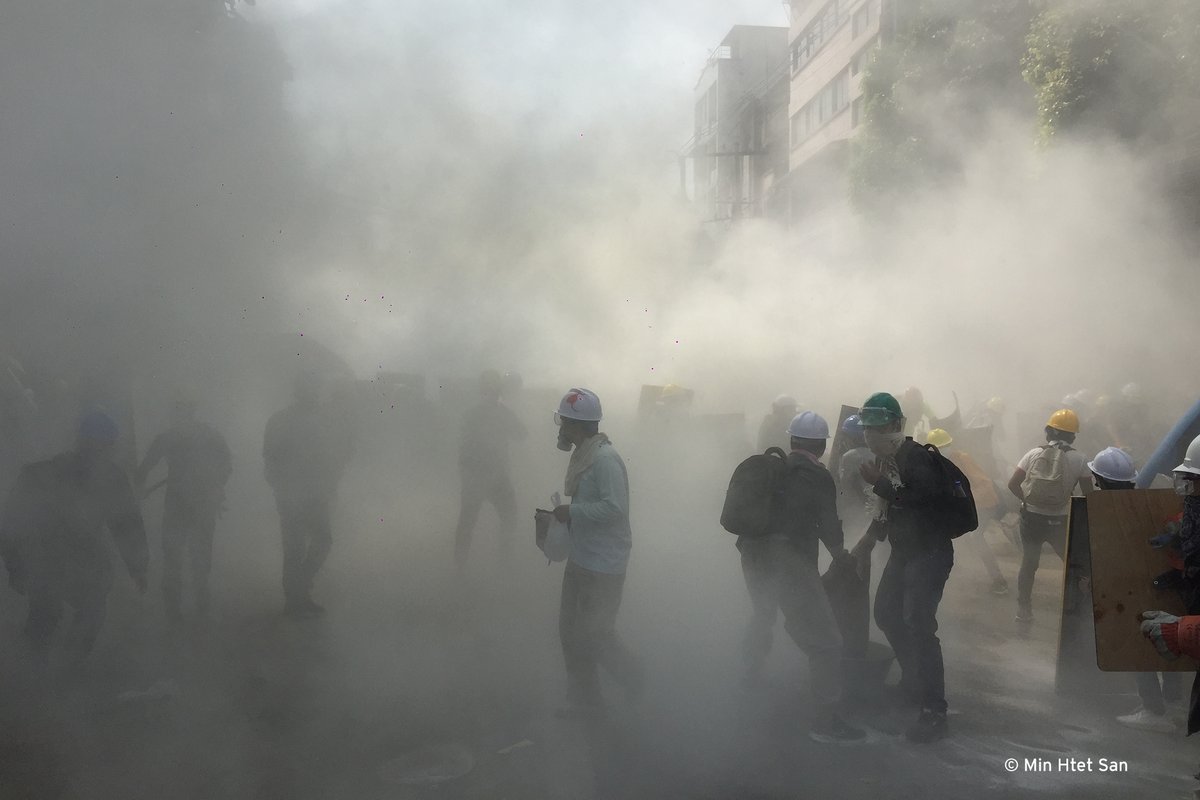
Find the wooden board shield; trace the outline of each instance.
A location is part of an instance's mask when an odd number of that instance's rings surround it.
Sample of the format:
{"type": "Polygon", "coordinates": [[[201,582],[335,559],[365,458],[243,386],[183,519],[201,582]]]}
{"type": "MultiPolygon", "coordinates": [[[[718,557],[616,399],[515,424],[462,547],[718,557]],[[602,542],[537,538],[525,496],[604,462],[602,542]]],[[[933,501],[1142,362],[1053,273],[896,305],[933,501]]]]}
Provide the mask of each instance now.
{"type": "Polygon", "coordinates": [[[1055,692],[1061,695],[1086,696],[1116,693],[1129,688],[1128,678],[1118,673],[1102,671],[1098,668],[1091,585],[1090,533],[1088,523],[1087,499],[1083,497],[1072,497],[1071,502],[1068,536],[1063,567],[1064,578],[1055,679],[1055,692]]]}
{"type": "Polygon", "coordinates": [[[1182,499],[1171,490],[1094,491],[1086,498],[1091,562],[1091,581],[1097,664],[1101,670],[1145,672],[1162,671],[1197,671],[1197,662],[1186,657],[1171,661],[1162,658],[1138,630],[1142,611],[1157,609],[1180,615],[1184,614],[1184,605],[1177,593],[1155,590],[1153,579],[1170,569],[1165,552],[1152,548],[1147,541],[1161,532],[1167,520],[1182,511],[1182,499]]]}

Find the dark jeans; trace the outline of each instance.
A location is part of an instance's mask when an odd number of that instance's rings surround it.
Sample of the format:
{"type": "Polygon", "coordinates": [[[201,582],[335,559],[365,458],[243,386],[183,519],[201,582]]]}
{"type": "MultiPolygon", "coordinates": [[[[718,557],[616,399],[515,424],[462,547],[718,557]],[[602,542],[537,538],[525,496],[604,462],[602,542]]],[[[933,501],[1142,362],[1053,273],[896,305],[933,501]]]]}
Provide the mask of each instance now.
{"type": "Polygon", "coordinates": [[[1162,715],[1166,713],[1166,703],[1178,701],[1182,696],[1182,674],[1177,672],[1169,672],[1161,673],[1161,684],[1160,673],[1136,673],[1135,678],[1138,694],[1144,708],[1156,715],[1162,715]]]}
{"type": "Polygon", "coordinates": [[[1049,544],[1060,558],[1065,558],[1068,517],[1048,516],[1022,510],[1020,521],[1020,531],[1022,542],[1023,557],[1018,577],[1018,604],[1020,609],[1027,610],[1031,607],[1031,598],[1035,575],[1039,566],[1043,544],[1049,544]]]}
{"type": "Polygon", "coordinates": [[[213,541],[218,508],[209,503],[168,502],[164,506],[162,533],[163,559],[163,591],[167,614],[177,616],[180,612],[182,589],[182,569],[185,550],[188,558],[191,583],[197,610],[203,611],[207,608],[209,599],[208,580],[211,570],[213,541]]]}
{"type": "Polygon", "coordinates": [[[516,515],[515,493],[509,475],[505,472],[475,474],[465,470],[462,475],[461,503],[455,539],[455,561],[460,566],[465,565],[474,529],[484,501],[490,501],[498,514],[501,528],[500,533],[501,547],[506,554],[511,554],[513,543],[516,515]]]}
{"type": "Polygon", "coordinates": [[[946,710],[943,661],[936,616],[945,585],[954,563],[954,549],[947,540],[944,546],[913,553],[893,549],[877,587],[874,611],[876,623],[887,639],[895,654],[902,671],[902,683],[918,694],[925,708],[941,712],[946,710]]]}
{"type": "Polygon", "coordinates": [[[332,544],[331,517],[332,499],[320,498],[278,500],[283,546],[283,586],[285,598],[288,603],[301,602],[309,599],[314,579],[328,556],[332,544]]]}
{"type": "Polygon", "coordinates": [[[640,681],[640,667],[633,656],[619,639],[615,630],[615,619],[620,606],[625,576],[595,572],[568,561],[564,571],[560,607],[559,630],[568,679],[568,690],[571,697],[580,703],[595,704],[600,702],[598,667],[602,665],[617,682],[630,691],[636,689],[640,681]]]}
{"type": "Polygon", "coordinates": [[[743,574],[753,607],[753,614],[744,639],[744,655],[747,672],[753,676],[761,672],[772,643],[774,626],[778,611],[782,609],[786,632],[809,659],[813,697],[819,705],[838,703],[841,696],[841,673],[842,637],[816,565],[787,540],[769,537],[760,539],[744,539],[739,544],[743,574]]]}

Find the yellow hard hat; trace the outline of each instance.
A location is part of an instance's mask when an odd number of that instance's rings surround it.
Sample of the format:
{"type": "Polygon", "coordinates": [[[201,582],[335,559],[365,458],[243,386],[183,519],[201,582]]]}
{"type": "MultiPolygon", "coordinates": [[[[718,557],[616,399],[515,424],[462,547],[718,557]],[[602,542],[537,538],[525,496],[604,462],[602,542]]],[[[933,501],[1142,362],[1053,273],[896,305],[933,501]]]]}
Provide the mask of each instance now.
{"type": "Polygon", "coordinates": [[[1076,413],[1070,409],[1059,409],[1052,414],[1047,422],[1047,426],[1060,431],[1076,434],[1079,432],[1080,426],[1079,419],[1076,413]]]}
{"type": "Polygon", "coordinates": [[[934,428],[929,431],[927,437],[927,442],[939,448],[945,447],[953,442],[953,438],[946,430],[939,428],[934,428]]]}

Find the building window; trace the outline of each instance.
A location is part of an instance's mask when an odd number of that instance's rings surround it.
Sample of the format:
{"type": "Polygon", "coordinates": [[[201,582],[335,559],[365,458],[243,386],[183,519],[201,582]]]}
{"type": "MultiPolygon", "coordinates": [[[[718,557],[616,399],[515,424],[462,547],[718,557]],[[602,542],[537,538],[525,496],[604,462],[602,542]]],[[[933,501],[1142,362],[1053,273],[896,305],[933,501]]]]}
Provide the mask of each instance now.
{"type": "Polygon", "coordinates": [[[843,70],[814,97],[792,117],[791,134],[791,144],[793,149],[801,144],[834,117],[846,109],[849,104],[849,70],[843,70]]]}
{"type": "Polygon", "coordinates": [[[791,48],[791,63],[793,74],[801,69],[814,57],[821,47],[847,20],[847,10],[850,0],[829,0],[811,23],[793,42],[791,48]]]}
{"type": "Polygon", "coordinates": [[[878,21],[875,6],[875,0],[867,0],[859,9],[854,12],[852,19],[852,34],[853,38],[857,38],[869,31],[874,23],[878,21]]]}
{"type": "Polygon", "coordinates": [[[857,128],[864,120],[863,116],[864,106],[864,98],[860,96],[853,101],[852,106],[852,127],[857,128]]]}
{"type": "Polygon", "coordinates": [[[873,39],[869,44],[864,47],[851,59],[850,66],[850,74],[854,76],[865,70],[871,62],[878,45],[878,39],[873,39]]]}

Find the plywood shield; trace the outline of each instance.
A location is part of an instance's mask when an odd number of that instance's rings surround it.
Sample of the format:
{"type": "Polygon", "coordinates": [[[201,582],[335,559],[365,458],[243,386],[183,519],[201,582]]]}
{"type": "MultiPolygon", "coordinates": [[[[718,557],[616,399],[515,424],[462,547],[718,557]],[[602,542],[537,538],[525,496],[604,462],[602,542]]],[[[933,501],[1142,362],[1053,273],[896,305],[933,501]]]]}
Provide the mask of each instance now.
{"type": "Polygon", "coordinates": [[[1060,621],[1058,656],[1056,666],[1055,690],[1059,695],[1086,696],[1118,693],[1129,689],[1128,677],[1119,673],[1102,671],[1098,668],[1091,585],[1091,566],[1087,500],[1083,497],[1072,497],[1071,503],[1068,538],[1064,563],[1063,609],[1060,621]]]}
{"type": "Polygon", "coordinates": [[[1185,606],[1177,593],[1155,590],[1153,579],[1170,569],[1165,552],[1150,547],[1148,540],[1162,531],[1166,521],[1181,511],[1183,502],[1172,490],[1093,491],[1086,500],[1091,556],[1092,594],[1098,667],[1107,671],[1197,671],[1197,662],[1186,658],[1170,661],[1162,658],[1138,630],[1142,611],[1158,609],[1181,615],[1185,606]]]}

